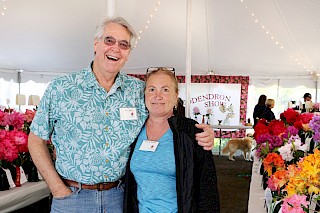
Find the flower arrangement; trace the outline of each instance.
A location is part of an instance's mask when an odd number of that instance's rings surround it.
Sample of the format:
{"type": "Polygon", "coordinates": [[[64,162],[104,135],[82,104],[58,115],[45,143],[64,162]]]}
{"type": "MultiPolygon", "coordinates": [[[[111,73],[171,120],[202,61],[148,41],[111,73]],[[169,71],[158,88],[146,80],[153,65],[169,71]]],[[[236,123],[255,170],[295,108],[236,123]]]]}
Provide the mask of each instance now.
{"type": "Polygon", "coordinates": [[[284,190],[287,194],[283,201],[283,212],[288,212],[288,210],[299,212],[305,212],[314,211],[309,209],[309,208],[313,202],[316,206],[320,200],[319,194],[320,192],[320,150],[316,149],[314,153],[304,157],[297,165],[293,165],[287,169],[289,170],[293,170],[294,175],[289,178],[284,190]],[[315,198],[314,195],[318,195],[315,198]],[[295,202],[299,201],[300,203],[295,202]]]}
{"type": "Polygon", "coordinates": [[[193,109],[193,113],[195,116],[196,119],[198,114],[199,115],[200,115],[200,111],[198,107],[194,107],[193,109]]]}
{"type": "Polygon", "coordinates": [[[208,108],[206,114],[206,115],[209,120],[210,116],[211,114],[212,116],[212,109],[210,108],[208,108]]]}
{"type": "Polygon", "coordinates": [[[27,145],[28,137],[27,133],[28,127],[24,125],[26,119],[25,114],[14,111],[12,113],[0,111],[0,167],[8,168],[12,164],[16,166],[20,166],[24,163],[26,156],[28,152],[28,143],[27,145]]]}
{"type": "Polygon", "coordinates": [[[314,103],[313,107],[314,111],[319,111],[320,109],[320,103],[314,103]]]}
{"type": "MultiPolygon", "coordinates": [[[[0,110],[0,167],[7,168],[14,166],[20,167],[25,165],[29,167],[32,161],[28,148],[28,135],[30,132],[30,126],[35,115],[36,111],[27,109],[25,113],[18,112],[14,111],[10,111],[3,109],[5,110],[0,110]]],[[[48,142],[48,148],[53,160],[53,146],[49,140],[48,142]]]]}
{"type": "Polygon", "coordinates": [[[282,212],[310,212],[315,210],[310,210],[311,203],[319,206],[320,196],[320,153],[319,149],[320,133],[320,116],[309,113],[299,113],[292,109],[288,109],[280,115],[280,120],[273,120],[268,124],[264,119],[260,120],[256,126],[254,135],[257,144],[256,149],[256,155],[262,162],[264,169],[264,174],[266,182],[272,193],[273,198],[273,202],[280,202],[281,206],[282,212]],[[310,148],[306,142],[306,138],[311,138],[315,143],[314,149],[308,151],[310,148]]]}
{"type": "Polygon", "coordinates": [[[219,106],[219,110],[223,113],[230,112],[228,113],[233,113],[234,112],[234,108],[232,104],[228,105],[230,106],[224,106],[226,105],[222,104],[219,106]]]}
{"type": "Polygon", "coordinates": [[[226,119],[225,117],[224,123],[225,125],[229,125],[229,121],[230,123],[229,119],[234,117],[235,116],[234,109],[233,105],[231,104],[228,106],[224,106],[226,105],[222,104],[219,106],[219,110],[223,113],[226,113],[226,119]]]}

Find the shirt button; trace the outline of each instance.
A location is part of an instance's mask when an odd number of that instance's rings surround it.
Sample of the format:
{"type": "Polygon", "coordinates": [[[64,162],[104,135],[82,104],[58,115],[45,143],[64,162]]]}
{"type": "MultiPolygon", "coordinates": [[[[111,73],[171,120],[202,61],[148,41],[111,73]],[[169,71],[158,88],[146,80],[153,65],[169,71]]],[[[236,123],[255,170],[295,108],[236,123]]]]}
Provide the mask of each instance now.
{"type": "Polygon", "coordinates": [[[108,178],[108,176],[106,175],[103,176],[106,178],[108,178]]]}
{"type": "Polygon", "coordinates": [[[107,163],[110,161],[107,159],[104,161],[107,163]]]}
{"type": "Polygon", "coordinates": [[[107,148],[109,145],[109,143],[107,141],[105,145],[106,145],[107,148]]]}
{"type": "Polygon", "coordinates": [[[110,115],[108,114],[110,113],[106,112],[106,116],[110,115]]]}
{"type": "Polygon", "coordinates": [[[107,127],[105,127],[105,130],[108,131],[110,129],[107,127]]]}

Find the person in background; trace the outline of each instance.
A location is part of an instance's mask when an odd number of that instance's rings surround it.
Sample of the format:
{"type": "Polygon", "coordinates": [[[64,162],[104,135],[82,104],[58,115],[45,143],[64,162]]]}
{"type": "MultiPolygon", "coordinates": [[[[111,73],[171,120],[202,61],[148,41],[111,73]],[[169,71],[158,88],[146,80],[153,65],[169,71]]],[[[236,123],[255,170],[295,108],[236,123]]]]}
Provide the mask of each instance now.
{"type": "Polygon", "coordinates": [[[274,113],[272,112],[272,108],[274,108],[275,103],[274,99],[267,99],[266,104],[266,108],[265,110],[261,116],[261,118],[263,118],[267,120],[267,122],[269,122],[275,119],[276,119],[274,113]]]}
{"type": "MultiPolygon", "coordinates": [[[[31,131],[28,141],[28,146],[32,159],[48,186],[53,196],[51,212],[95,212],[122,213],[123,207],[123,186],[119,180],[123,177],[130,150],[130,146],[139,133],[148,115],[144,101],[144,82],[119,72],[128,59],[137,36],[127,21],[120,17],[106,19],[97,27],[94,39],[94,60],[88,67],[80,71],[54,79],[47,88],[42,98],[31,126],[31,131]],[[56,159],[54,166],[45,142],[51,139],[56,151],[56,159]]],[[[198,143],[202,145],[204,149],[212,149],[214,134],[212,129],[207,125],[200,125],[196,127],[206,130],[204,132],[197,134],[198,143]]]]}
{"type": "Polygon", "coordinates": [[[310,93],[305,93],[303,97],[304,98],[304,102],[308,101],[312,101],[312,97],[310,93]]]}
{"type": "Polygon", "coordinates": [[[266,108],[266,99],[267,99],[266,95],[260,95],[259,100],[258,98],[258,102],[254,108],[253,115],[254,120],[254,124],[253,128],[258,122],[258,121],[261,117],[261,116],[265,110],[266,108]]]}
{"type": "Polygon", "coordinates": [[[139,135],[136,140],[132,145],[129,163],[128,162],[125,181],[126,185],[125,190],[125,199],[124,212],[137,213],[161,212],[198,213],[219,212],[219,200],[215,167],[211,151],[205,151],[197,143],[194,135],[202,130],[195,127],[196,121],[179,115],[174,116],[174,109],[177,105],[178,97],[178,84],[174,74],[170,69],[160,68],[153,70],[147,74],[145,93],[145,101],[149,114],[148,118],[139,135]]]}
{"type": "Polygon", "coordinates": [[[305,93],[303,97],[304,99],[304,103],[302,103],[301,111],[302,113],[305,112],[311,112],[313,109],[314,103],[312,101],[312,97],[310,93],[305,93]]]}
{"type": "Polygon", "coordinates": [[[180,98],[178,98],[177,105],[175,109],[174,108],[174,113],[175,115],[179,115],[183,117],[185,117],[185,112],[184,101],[180,98]]]}

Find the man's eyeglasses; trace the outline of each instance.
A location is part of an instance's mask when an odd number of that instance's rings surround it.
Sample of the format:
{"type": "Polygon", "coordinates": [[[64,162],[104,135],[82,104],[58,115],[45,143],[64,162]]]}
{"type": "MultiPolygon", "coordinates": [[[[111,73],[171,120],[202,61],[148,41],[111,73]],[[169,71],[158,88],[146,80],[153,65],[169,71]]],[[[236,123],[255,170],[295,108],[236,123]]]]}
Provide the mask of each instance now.
{"type": "Polygon", "coordinates": [[[107,46],[111,46],[115,45],[116,42],[118,42],[118,47],[123,50],[127,50],[131,47],[130,46],[129,42],[128,42],[124,40],[117,41],[116,39],[110,36],[108,36],[104,38],[104,42],[107,46]]]}
{"type": "Polygon", "coordinates": [[[172,72],[175,77],[175,69],[172,67],[149,67],[147,70],[146,75],[147,73],[147,75],[151,73],[159,70],[163,70],[165,71],[167,70],[172,72]]]}

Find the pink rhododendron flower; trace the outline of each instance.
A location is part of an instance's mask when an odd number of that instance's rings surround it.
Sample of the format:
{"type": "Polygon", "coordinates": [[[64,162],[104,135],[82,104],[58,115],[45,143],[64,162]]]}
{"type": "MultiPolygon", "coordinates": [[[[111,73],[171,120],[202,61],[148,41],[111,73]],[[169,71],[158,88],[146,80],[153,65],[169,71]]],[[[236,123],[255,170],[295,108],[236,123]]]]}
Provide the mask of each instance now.
{"type": "Polygon", "coordinates": [[[193,110],[194,115],[199,115],[200,113],[200,111],[198,107],[194,107],[193,110]]]}
{"type": "Polygon", "coordinates": [[[285,213],[305,213],[305,212],[302,207],[303,206],[308,207],[307,195],[300,195],[294,194],[294,195],[288,198],[285,198],[282,205],[282,212],[285,213]]]}
{"type": "Polygon", "coordinates": [[[32,110],[29,110],[27,109],[24,115],[25,115],[25,121],[28,123],[32,122],[33,119],[35,115],[36,111],[32,110]]]}
{"type": "Polygon", "coordinates": [[[22,131],[21,131],[14,130],[9,132],[12,140],[14,142],[18,149],[18,152],[28,152],[28,138],[27,134],[22,131]]]}

